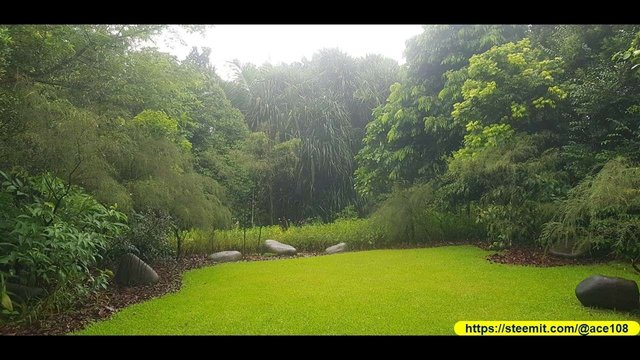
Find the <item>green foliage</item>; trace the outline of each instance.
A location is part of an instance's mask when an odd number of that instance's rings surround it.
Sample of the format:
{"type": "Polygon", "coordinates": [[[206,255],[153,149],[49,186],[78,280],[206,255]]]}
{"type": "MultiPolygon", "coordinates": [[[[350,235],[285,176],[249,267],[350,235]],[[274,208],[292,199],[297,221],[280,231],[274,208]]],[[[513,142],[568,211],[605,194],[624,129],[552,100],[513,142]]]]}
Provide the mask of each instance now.
{"type": "Polygon", "coordinates": [[[557,150],[551,149],[547,150],[550,136],[536,135],[510,135],[498,142],[485,142],[482,146],[471,149],[463,148],[450,159],[447,173],[443,176],[439,196],[447,208],[454,209],[465,207],[476,214],[477,221],[485,226],[489,239],[495,242],[501,242],[506,246],[531,242],[539,235],[542,225],[551,218],[553,210],[552,202],[566,193],[568,187],[565,174],[561,171],[562,163],[557,150]]]}
{"type": "Polygon", "coordinates": [[[16,25],[3,32],[2,49],[8,43],[7,67],[15,76],[0,85],[0,128],[7,131],[6,142],[0,143],[0,166],[7,168],[19,165],[35,173],[49,171],[71,183],[83,186],[102,203],[116,203],[127,213],[142,212],[149,208],[170,213],[177,228],[202,227],[225,227],[231,224],[229,204],[225,191],[200,162],[200,154],[208,153],[224,156],[246,136],[247,129],[240,113],[230,105],[211,70],[186,60],[181,64],[175,57],[147,48],[136,50],[132,47],[163,29],[156,26],[32,26],[16,25]]]}
{"type": "Polygon", "coordinates": [[[349,220],[358,218],[358,213],[354,205],[349,205],[342,209],[337,215],[337,219],[349,220]]]}
{"type": "Polygon", "coordinates": [[[68,306],[95,290],[105,287],[107,272],[93,271],[112,240],[127,230],[125,215],[112,208],[106,208],[78,187],[66,184],[62,180],[47,173],[36,176],[30,176],[23,172],[8,174],[0,172],[2,179],[0,198],[0,236],[2,237],[0,261],[0,274],[4,281],[27,286],[44,288],[49,296],[43,307],[37,308],[38,313],[68,306]]]}
{"type": "Polygon", "coordinates": [[[194,173],[181,175],[176,174],[170,178],[164,179],[154,179],[137,181],[131,185],[134,196],[134,202],[142,209],[148,208],[167,211],[177,223],[181,229],[188,229],[192,227],[199,227],[203,228],[210,227],[223,228],[230,225],[230,211],[222,205],[219,199],[221,189],[217,183],[210,178],[194,173]]]}
{"type": "Polygon", "coordinates": [[[284,183],[273,177],[270,184],[268,207],[262,207],[267,214],[267,223],[274,224],[274,220],[283,217],[299,221],[305,218],[320,217],[325,221],[332,219],[345,206],[359,204],[353,188],[352,175],[354,169],[353,155],[360,148],[363,129],[370,117],[372,108],[380,104],[388,95],[389,87],[398,77],[398,67],[394,61],[377,56],[354,59],[336,49],[324,49],[315,54],[312,59],[289,65],[267,65],[257,68],[249,64],[236,63],[236,79],[226,85],[226,91],[235,105],[242,110],[251,130],[264,132],[275,144],[299,138],[298,155],[293,178],[284,183]],[[277,187],[283,189],[279,195],[276,191],[277,187]]]}
{"type": "Polygon", "coordinates": [[[553,221],[546,224],[540,238],[542,244],[549,246],[557,242],[574,243],[578,246],[584,246],[597,250],[610,251],[636,262],[640,257],[640,168],[631,164],[623,158],[617,158],[607,162],[596,175],[587,177],[578,185],[570,191],[567,198],[559,203],[560,211],[553,221]]]}
{"type": "Polygon", "coordinates": [[[369,219],[355,219],[356,213],[353,207],[343,211],[342,217],[331,223],[312,222],[301,226],[291,226],[286,229],[280,226],[253,227],[246,229],[246,244],[243,245],[244,229],[240,228],[229,230],[192,230],[186,235],[184,247],[186,253],[208,254],[213,252],[229,250],[240,250],[244,247],[247,253],[260,253],[264,251],[263,246],[264,239],[272,239],[292,245],[300,251],[322,252],[327,247],[342,242],[347,243],[350,249],[370,249],[441,242],[457,242],[483,238],[483,227],[475,223],[474,218],[464,213],[452,213],[438,210],[431,202],[432,197],[428,188],[422,187],[397,194],[382,204],[379,209],[369,219]]]}
{"type": "Polygon", "coordinates": [[[134,125],[142,127],[146,131],[156,136],[170,138],[176,136],[178,132],[178,122],[170,118],[162,111],[157,111],[145,110],[133,118],[132,122],[134,125]]]}
{"type": "Polygon", "coordinates": [[[615,60],[629,61],[632,64],[631,69],[636,71],[636,74],[640,76],[640,31],[632,41],[630,48],[623,52],[619,52],[616,57],[612,58],[615,60]]]}
{"type": "Polygon", "coordinates": [[[291,186],[296,182],[297,169],[300,157],[300,139],[295,138],[279,143],[269,139],[264,132],[253,132],[235,149],[231,150],[224,156],[218,156],[214,153],[209,152],[200,156],[203,165],[212,171],[226,189],[232,205],[234,222],[239,222],[242,227],[253,226],[260,224],[276,223],[275,219],[282,217],[291,217],[291,204],[296,202],[296,194],[291,191],[291,186]]]}
{"type": "Polygon", "coordinates": [[[386,103],[375,109],[373,121],[368,124],[362,147],[356,158],[358,165],[356,172],[356,188],[360,194],[374,198],[391,190],[394,184],[410,184],[432,178],[445,169],[443,157],[460,147],[465,126],[450,120],[451,106],[460,99],[460,93],[444,90],[446,74],[464,67],[471,55],[483,53],[495,45],[520,39],[525,33],[525,26],[512,26],[478,25],[472,26],[448,25],[426,26],[423,33],[407,41],[405,53],[407,60],[406,73],[401,83],[394,84],[386,103]]]}
{"type": "Polygon", "coordinates": [[[588,26],[561,25],[557,26],[534,26],[531,38],[533,45],[540,48],[551,57],[561,56],[565,63],[565,79],[563,87],[568,91],[568,100],[572,107],[564,115],[568,121],[568,136],[564,139],[562,155],[566,163],[566,169],[573,185],[600,168],[607,161],[621,155],[635,161],[639,161],[638,130],[634,109],[640,104],[639,91],[640,80],[632,72],[628,62],[623,61],[619,63],[613,60],[614,55],[626,50],[640,29],[637,25],[600,25],[588,26]]]}
{"type": "Polygon", "coordinates": [[[160,260],[166,260],[174,255],[175,251],[170,240],[174,224],[172,217],[167,212],[160,210],[148,210],[141,213],[134,214],[130,219],[130,231],[114,241],[110,247],[108,255],[114,262],[118,260],[121,255],[128,253],[134,253],[144,261],[148,263],[160,260]]]}
{"type": "Polygon", "coordinates": [[[483,127],[479,121],[473,121],[468,123],[466,127],[467,133],[464,138],[464,147],[460,149],[453,154],[453,159],[461,159],[470,158],[481,152],[486,148],[495,147],[503,144],[511,139],[514,135],[514,131],[509,124],[494,124],[483,127]]]}
{"type": "Polygon", "coordinates": [[[11,50],[11,44],[12,40],[7,27],[3,26],[0,29],[0,80],[2,80],[6,73],[6,68],[11,50]]]}
{"type": "Polygon", "coordinates": [[[444,211],[438,206],[432,185],[430,183],[403,190],[396,190],[379,207],[371,216],[372,225],[384,233],[389,245],[404,243],[411,244],[420,244],[435,243],[443,241],[454,242],[482,239],[485,230],[476,224],[470,214],[458,211],[444,211]]]}
{"type": "Polygon", "coordinates": [[[162,111],[157,111],[145,110],[134,117],[132,121],[132,124],[142,129],[142,131],[152,136],[162,138],[166,138],[174,141],[182,148],[187,151],[192,150],[192,145],[186,138],[179,136],[179,132],[178,121],[169,117],[162,111]]]}
{"type": "Polygon", "coordinates": [[[567,93],[560,84],[559,77],[563,72],[563,63],[561,58],[545,58],[541,50],[532,48],[529,39],[524,39],[516,43],[509,43],[494,47],[484,53],[470,57],[468,66],[456,72],[447,73],[447,82],[444,92],[460,91],[463,100],[453,104],[452,119],[462,125],[476,121],[483,125],[500,123],[512,125],[516,130],[533,132],[562,129],[562,121],[555,110],[561,102],[567,98],[567,93]]]}

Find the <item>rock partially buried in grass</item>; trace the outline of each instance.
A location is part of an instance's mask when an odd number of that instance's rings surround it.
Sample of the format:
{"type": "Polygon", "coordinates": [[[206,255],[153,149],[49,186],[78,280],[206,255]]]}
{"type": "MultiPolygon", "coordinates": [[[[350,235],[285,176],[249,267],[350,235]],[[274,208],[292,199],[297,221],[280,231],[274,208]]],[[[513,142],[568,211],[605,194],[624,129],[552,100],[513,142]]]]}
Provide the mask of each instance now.
{"type": "Polygon", "coordinates": [[[289,245],[281,243],[277,241],[273,240],[265,240],[265,245],[269,253],[270,252],[275,253],[279,255],[295,255],[298,251],[293,247],[289,245]]]}
{"type": "Polygon", "coordinates": [[[154,284],[159,280],[159,276],[151,267],[136,256],[132,254],[124,254],[121,259],[115,277],[116,283],[123,286],[130,286],[154,284]]]}
{"type": "Polygon", "coordinates": [[[325,250],[325,254],[332,254],[346,251],[347,247],[347,244],[343,242],[329,247],[325,250]]]}
{"type": "Polygon", "coordinates": [[[217,252],[210,255],[209,258],[214,261],[217,262],[228,262],[237,261],[242,259],[242,254],[238,251],[220,251],[222,252],[217,252]]]}
{"type": "Polygon", "coordinates": [[[594,275],[584,280],[577,285],[575,292],[578,299],[585,306],[621,310],[625,311],[635,309],[640,306],[640,297],[637,283],[634,281],[616,277],[610,277],[599,275],[594,275]]]}

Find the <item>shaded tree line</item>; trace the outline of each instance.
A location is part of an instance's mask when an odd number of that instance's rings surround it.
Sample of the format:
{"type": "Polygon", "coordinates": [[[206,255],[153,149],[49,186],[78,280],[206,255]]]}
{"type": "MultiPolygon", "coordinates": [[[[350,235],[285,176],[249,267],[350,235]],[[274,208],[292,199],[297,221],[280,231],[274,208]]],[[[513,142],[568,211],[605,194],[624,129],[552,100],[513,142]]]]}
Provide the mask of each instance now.
{"type": "MultiPolygon", "coordinates": [[[[399,67],[395,61],[376,55],[355,59],[337,49],[326,49],[318,52],[310,59],[288,65],[264,65],[259,67],[234,61],[235,75],[234,80],[223,85],[232,103],[243,112],[248,126],[252,131],[266,134],[266,139],[255,137],[251,141],[260,141],[265,144],[270,143],[284,151],[285,146],[288,150],[289,161],[273,159],[266,162],[275,166],[271,172],[263,168],[263,179],[252,179],[251,200],[264,213],[262,223],[272,224],[279,219],[290,219],[297,222],[310,218],[319,218],[324,221],[332,221],[341,210],[348,206],[362,208],[362,202],[353,188],[354,155],[361,147],[361,140],[373,108],[382,104],[388,95],[390,85],[398,79],[399,67]]],[[[263,149],[262,154],[269,153],[263,149]]]]}

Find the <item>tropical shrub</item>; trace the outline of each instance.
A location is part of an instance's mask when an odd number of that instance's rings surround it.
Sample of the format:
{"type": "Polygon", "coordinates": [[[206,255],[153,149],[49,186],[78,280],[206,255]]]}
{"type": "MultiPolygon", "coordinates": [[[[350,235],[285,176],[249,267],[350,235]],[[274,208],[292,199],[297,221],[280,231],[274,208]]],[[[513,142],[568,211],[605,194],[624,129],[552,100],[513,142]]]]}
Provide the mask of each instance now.
{"type": "Polygon", "coordinates": [[[448,208],[453,209],[465,207],[476,215],[476,220],[486,228],[488,237],[499,248],[519,244],[527,244],[533,242],[539,235],[543,224],[550,219],[554,211],[553,200],[563,196],[568,190],[557,151],[553,149],[545,150],[548,136],[515,135],[511,133],[501,133],[497,138],[493,132],[487,132],[486,127],[481,132],[472,132],[465,137],[465,147],[456,152],[450,159],[448,172],[444,175],[439,193],[440,200],[448,208]]]}
{"type": "Polygon", "coordinates": [[[410,244],[422,244],[443,241],[451,242],[478,239],[482,239],[485,232],[482,226],[475,223],[473,217],[465,211],[449,210],[442,209],[439,205],[432,185],[429,183],[402,190],[398,189],[391,194],[371,216],[374,226],[378,227],[379,231],[385,234],[385,238],[389,244],[405,243],[410,244]]]}
{"type": "Polygon", "coordinates": [[[8,174],[0,171],[0,237],[3,241],[0,245],[0,288],[4,290],[2,303],[6,314],[15,315],[17,309],[7,299],[12,299],[14,295],[6,291],[8,283],[45,289],[46,297],[36,308],[37,312],[58,309],[68,306],[97,289],[106,288],[109,272],[96,268],[111,240],[126,230],[126,216],[112,207],[108,208],[98,202],[79,187],[71,185],[48,173],[32,176],[23,171],[15,171],[8,174]]]}
{"type": "Polygon", "coordinates": [[[130,231],[113,242],[108,254],[111,260],[116,261],[122,255],[126,253],[133,253],[146,262],[152,262],[158,260],[165,260],[175,255],[175,250],[171,240],[172,232],[174,224],[173,220],[169,214],[161,210],[148,209],[141,213],[134,213],[130,219],[130,231]]]}
{"type": "Polygon", "coordinates": [[[568,197],[559,202],[560,210],[557,216],[551,221],[544,225],[544,229],[539,239],[542,244],[548,246],[558,242],[575,243],[576,247],[588,247],[597,251],[610,252],[628,259],[633,263],[636,270],[640,271],[636,263],[640,258],[640,167],[629,163],[626,159],[619,157],[606,163],[596,175],[587,177],[574,188],[570,190],[568,197]]]}

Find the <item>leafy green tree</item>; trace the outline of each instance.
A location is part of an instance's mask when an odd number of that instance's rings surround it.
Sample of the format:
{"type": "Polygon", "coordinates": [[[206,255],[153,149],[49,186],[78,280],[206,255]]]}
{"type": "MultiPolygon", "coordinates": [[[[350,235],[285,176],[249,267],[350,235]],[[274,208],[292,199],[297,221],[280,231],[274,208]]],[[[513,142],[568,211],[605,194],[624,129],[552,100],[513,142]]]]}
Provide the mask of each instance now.
{"type": "Polygon", "coordinates": [[[539,235],[542,224],[550,218],[544,214],[552,208],[551,203],[553,199],[563,195],[567,191],[565,179],[558,172],[561,166],[557,147],[565,137],[567,125],[561,110],[568,96],[558,79],[563,73],[561,58],[547,59],[540,50],[531,47],[529,38],[516,42],[494,47],[484,53],[472,56],[467,67],[447,74],[448,81],[443,92],[461,92],[462,98],[453,105],[452,120],[465,125],[467,133],[464,137],[464,146],[454,152],[448,164],[443,191],[451,199],[450,203],[466,204],[470,212],[472,205],[476,207],[477,219],[486,226],[490,238],[500,247],[530,241],[539,235]]]}
{"type": "Polygon", "coordinates": [[[474,121],[484,125],[499,123],[508,124],[517,130],[530,132],[561,131],[566,127],[562,120],[562,114],[557,112],[558,105],[569,96],[560,84],[559,77],[563,72],[563,64],[560,58],[549,59],[544,57],[540,50],[532,48],[529,40],[525,39],[515,43],[509,43],[495,47],[484,53],[472,56],[467,67],[447,74],[447,83],[443,92],[452,93],[457,91],[461,93],[463,99],[453,104],[452,117],[455,123],[466,126],[474,121]]]}
{"type": "Polygon", "coordinates": [[[354,169],[353,156],[359,147],[363,127],[371,113],[372,107],[378,105],[388,92],[388,88],[397,75],[397,64],[390,60],[373,56],[363,59],[354,59],[336,49],[326,49],[314,54],[313,59],[289,65],[255,67],[236,62],[237,78],[225,87],[233,103],[242,110],[251,129],[265,133],[278,144],[299,138],[299,158],[294,181],[290,182],[287,197],[294,195],[295,201],[286,200],[290,204],[282,214],[294,215],[294,220],[319,216],[326,220],[332,219],[344,207],[357,202],[351,175],[354,169]]]}
{"type": "Polygon", "coordinates": [[[368,124],[364,144],[357,157],[358,167],[355,174],[358,192],[369,197],[389,192],[393,184],[409,184],[432,177],[444,169],[443,157],[459,147],[465,128],[450,120],[451,106],[461,97],[458,92],[448,93],[443,91],[447,73],[464,67],[472,55],[482,53],[493,46],[523,38],[526,26],[507,26],[485,25],[468,26],[452,25],[425,26],[423,33],[407,41],[405,55],[407,60],[406,71],[401,82],[393,85],[386,103],[375,109],[373,121],[368,124]]]}
{"type": "Polygon", "coordinates": [[[562,155],[565,159],[572,184],[576,184],[587,175],[593,175],[607,161],[621,155],[636,161],[640,158],[638,152],[638,139],[635,110],[638,105],[638,79],[634,76],[630,64],[625,61],[618,62],[615,55],[627,50],[640,29],[637,25],[616,25],[570,26],[558,26],[534,27],[532,42],[552,56],[562,56],[565,60],[566,65],[564,89],[568,89],[569,99],[571,106],[568,138],[563,146],[562,155]]]}

